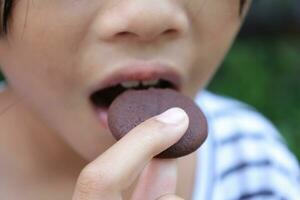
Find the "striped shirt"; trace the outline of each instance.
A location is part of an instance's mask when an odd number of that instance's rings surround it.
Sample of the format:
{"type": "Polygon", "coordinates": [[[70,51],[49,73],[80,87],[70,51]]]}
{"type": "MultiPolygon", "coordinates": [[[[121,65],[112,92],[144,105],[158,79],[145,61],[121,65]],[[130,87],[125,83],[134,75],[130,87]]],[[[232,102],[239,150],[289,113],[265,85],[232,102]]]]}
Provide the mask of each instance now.
{"type": "Polygon", "coordinates": [[[271,200],[300,200],[300,168],[296,158],[289,150],[286,145],[286,142],[270,122],[248,105],[232,99],[216,95],[206,91],[204,91],[196,95],[195,101],[202,109],[208,119],[209,129],[209,136],[203,145],[197,151],[197,165],[200,166],[196,172],[195,182],[193,196],[193,200],[271,200]]]}

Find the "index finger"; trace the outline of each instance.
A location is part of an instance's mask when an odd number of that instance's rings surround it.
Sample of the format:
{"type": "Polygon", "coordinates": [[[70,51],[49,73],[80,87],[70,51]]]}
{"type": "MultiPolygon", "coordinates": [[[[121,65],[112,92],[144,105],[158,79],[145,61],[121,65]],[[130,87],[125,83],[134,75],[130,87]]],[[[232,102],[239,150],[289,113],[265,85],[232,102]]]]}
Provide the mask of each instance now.
{"type": "Polygon", "coordinates": [[[98,186],[94,189],[101,188],[107,190],[122,191],[131,185],[138,175],[149,161],[149,160],[175,143],[181,138],[187,129],[189,120],[187,114],[180,108],[171,108],[160,115],[150,118],[133,129],[121,139],[95,160],[86,166],[79,177],[78,181],[83,180],[92,181],[94,186],[98,186]]]}

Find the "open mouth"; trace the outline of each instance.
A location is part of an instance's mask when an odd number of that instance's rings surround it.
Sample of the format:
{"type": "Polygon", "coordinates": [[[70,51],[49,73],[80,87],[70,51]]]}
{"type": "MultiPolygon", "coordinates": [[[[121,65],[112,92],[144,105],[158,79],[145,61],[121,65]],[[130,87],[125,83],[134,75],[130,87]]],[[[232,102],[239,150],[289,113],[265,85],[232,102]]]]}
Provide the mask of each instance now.
{"type": "Polygon", "coordinates": [[[175,83],[173,83],[170,81],[162,79],[151,79],[153,80],[136,81],[138,80],[125,81],[112,86],[101,89],[94,92],[90,97],[90,99],[92,103],[95,108],[97,115],[101,123],[104,127],[108,129],[107,120],[107,114],[109,107],[115,98],[124,92],[128,90],[141,90],[151,88],[162,88],[160,89],[167,88],[177,90],[179,90],[175,83]]]}
{"type": "Polygon", "coordinates": [[[139,90],[151,88],[168,88],[176,90],[176,86],[172,83],[166,80],[160,79],[154,79],[156,80],[140,81],[126,81],[113,86],[102,89],[93,93],[90,98],[94,106],[104,109],[108,109],[110,105],[116,97],[126,91],[126,90],[133,89],[139,90]]]}

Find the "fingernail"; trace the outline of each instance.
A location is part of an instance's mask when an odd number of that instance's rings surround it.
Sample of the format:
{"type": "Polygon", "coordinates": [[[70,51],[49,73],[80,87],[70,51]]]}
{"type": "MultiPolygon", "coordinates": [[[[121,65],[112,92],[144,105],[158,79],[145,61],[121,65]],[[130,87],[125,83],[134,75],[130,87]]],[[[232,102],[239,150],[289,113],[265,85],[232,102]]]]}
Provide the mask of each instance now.
{"type": "Polygon", "coordinates": [[[176,124],[182,121],[186,118],[187,115],[186,115],[185,111],[180,108],[175,107],[170,109],[169,109],[156,117],[157,120],[167,124],[176,124]]]}

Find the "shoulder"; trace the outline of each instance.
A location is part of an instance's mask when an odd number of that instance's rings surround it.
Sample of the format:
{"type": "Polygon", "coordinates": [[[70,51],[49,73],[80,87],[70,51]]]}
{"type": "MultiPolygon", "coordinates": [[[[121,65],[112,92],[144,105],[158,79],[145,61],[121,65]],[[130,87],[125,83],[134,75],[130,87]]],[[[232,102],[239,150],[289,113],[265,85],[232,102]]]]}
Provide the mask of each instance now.
{"type": "Polygon", "coordinates": [[[204,90],[196,96],[196,102],[202,109],[207,117],[209,126],[209,133],[212,139],[213,150],[214,174],[214,195],[215,199],[235,199],[247,197],[254,195],[281,196],[282,198],[295,199],[300,199],[299,187],[300,183],[300,176],[299,165],[295,156],[289,150],[285,141],[273,124],[261,114],[252,107],[246,104],[231,98],[217,95],[204,90]],[[281,187],[285,184],[288,189],[281,187]],[[228,198],[223,198],[225,193],[228,198]]]}
{"type": "Polygon", "coordinates": [[[197,95],[196,99],[196,103],[201,107],[209,121],[209,124],[213,130],[215,138],[219,140],[223,140],[231,136],[233,136],[239,133],[249,137],[254,137],[260,135],[266,137],[268,137],[284,142],[283,138],[278,132],[274,125],[260,113],[256,109],[249,105],[232,98],[218,95],[207,91],[203,91],[197,95]]]}

